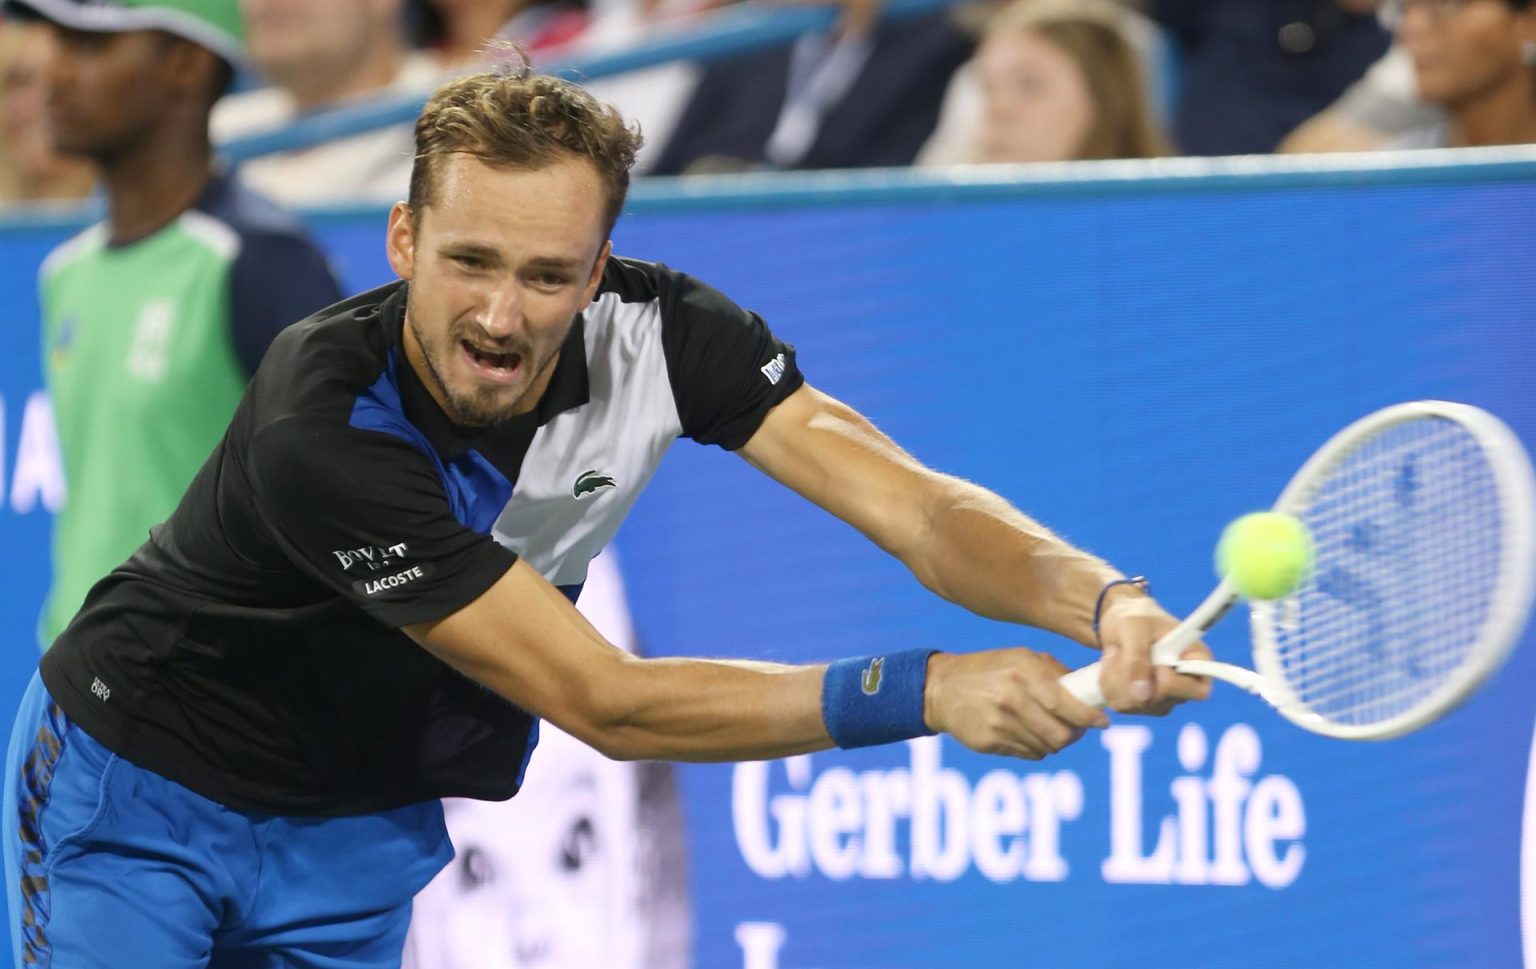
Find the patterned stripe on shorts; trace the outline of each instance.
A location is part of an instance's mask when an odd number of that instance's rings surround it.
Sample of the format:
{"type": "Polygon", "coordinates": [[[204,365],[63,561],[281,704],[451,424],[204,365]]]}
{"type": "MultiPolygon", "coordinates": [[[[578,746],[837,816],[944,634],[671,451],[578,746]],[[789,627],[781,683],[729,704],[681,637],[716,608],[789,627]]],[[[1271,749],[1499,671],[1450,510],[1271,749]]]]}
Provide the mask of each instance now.
{"type": "Polygon", "coordinates": [[[62,737],[68,722],[58,704],[50,700],[44,717],[22,766],[18,799],[19,826],[21,847],[20,884],[22,903],[22,966],[41,969],[51,963],[51,951],[46,932],[50,911],[50,894],[44,859],[46,851],[41,824],[42,812],[48,803],[52,781],[62,752],[62,737]]]}

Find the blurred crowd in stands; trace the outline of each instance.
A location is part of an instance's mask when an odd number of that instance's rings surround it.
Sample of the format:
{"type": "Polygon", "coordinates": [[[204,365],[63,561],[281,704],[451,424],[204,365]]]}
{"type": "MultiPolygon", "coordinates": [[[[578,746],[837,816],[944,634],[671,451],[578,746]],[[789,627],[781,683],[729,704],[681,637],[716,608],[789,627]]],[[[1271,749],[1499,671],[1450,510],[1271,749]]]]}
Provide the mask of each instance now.
{"type": "MultiPolygon", "coordinates": [[[[836,28],[778,45],[701,63],[682,61],[592,80],[591,87],[642,128],[648,141],[638,173],[654,175],[899,166],[1471,146],[1536,142],[1536,9],[1531,0],[969,0],[904,19],[882,16],[881,0],[845,0],[836,28]]],[[[542,64],[556,65],[677,35],[730,11],[718,0],[241,0],[249,63],[211,118],[215,144],[279,128],[293,119],[383,96],[422,95],[448,75],[494,64],[512,41],[542,64]]],[[[0,19],[0,204],[78,199],[93,190],[89,167],[53,149],[47,132],[47,88],[57,44],[45,25],[0,19]]],[[[282,202],[300,205],[392,200],[404,195],[411,162],[411,127],[399,124],[314,147],[252,159],[240,167],[244,183],[282,202]]]]}

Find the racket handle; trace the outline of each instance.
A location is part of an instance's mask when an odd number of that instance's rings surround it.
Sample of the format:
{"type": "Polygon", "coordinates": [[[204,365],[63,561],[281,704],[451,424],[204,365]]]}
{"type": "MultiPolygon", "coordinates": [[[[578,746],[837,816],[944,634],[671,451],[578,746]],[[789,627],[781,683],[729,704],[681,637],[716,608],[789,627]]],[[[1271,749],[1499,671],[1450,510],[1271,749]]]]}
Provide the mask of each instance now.
{"type": "Polygon", "coordinates": [[[1102,662],[1095,662],[1071,672],[1062,677],[1059,683],[1076,698],[1086,704],[1102,710],[1107,704],[1099,684],[1099,676],[1102,662]]]}
{"type": "MultiPolygon", "coordinates": [[[[1151,647],[1152,664],[1168,666],[1177,665],[1184,650],[1225,614],[1235,600],[1225,580],[1198,609],[1151,647]]],[[[1081,702],[1102,710],[1107,704],[1099,683],[1102,662],[1096,662],[1070,672],[1061,678],[1060,683],[1081,702]]]]}

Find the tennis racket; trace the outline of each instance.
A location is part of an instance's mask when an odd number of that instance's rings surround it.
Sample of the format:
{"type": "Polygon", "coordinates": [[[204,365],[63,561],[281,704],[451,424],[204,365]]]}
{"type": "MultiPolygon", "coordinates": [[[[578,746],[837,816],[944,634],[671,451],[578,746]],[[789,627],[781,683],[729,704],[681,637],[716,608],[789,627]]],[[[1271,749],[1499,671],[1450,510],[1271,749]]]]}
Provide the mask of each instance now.
{"type": "MultiPolygon", "coordinates": [[[[1421,400],[1392,406],[1362,418],[1336,434],[1302,466],[1280,495],[1272,510],[1298,517],[1310,530],[1316,546],[1313,567],[1301,586],[1282,600],[1250,602],[1253,669],[1222,662],[1180,659],[1178,655],[1227,613],[1239,596],[1226,580],[1151,650],[1153,663],[1235,684],[1261,697],[1293,723],[1320,734],[1354,740],[1388,739],[1428,725],[1460,704],[1503,663],[1525,627],[1536,586],[1536,476],[1517,436],[1496,417],[1468,404],[1421,400]]],[[[1096,663],[1067,674],[1062,682],[1078,699],[1104,707],[1096,663]]]]}

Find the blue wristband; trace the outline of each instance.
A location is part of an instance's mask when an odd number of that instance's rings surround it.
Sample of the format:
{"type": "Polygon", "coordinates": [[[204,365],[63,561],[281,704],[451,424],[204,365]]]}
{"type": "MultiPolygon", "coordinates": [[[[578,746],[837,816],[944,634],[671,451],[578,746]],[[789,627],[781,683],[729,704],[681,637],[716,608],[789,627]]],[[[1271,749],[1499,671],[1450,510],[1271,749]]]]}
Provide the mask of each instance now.
{"type": "Polygon", "coordinates": [[[889,743],[933,734],[924,720],[924,694],[928,659],[935,650],[908,650],[880,656],[839,660],[829,666],[825,675],[822,696],[822,714],[829,734],[839,748],[854,748],[889,743]]]}

